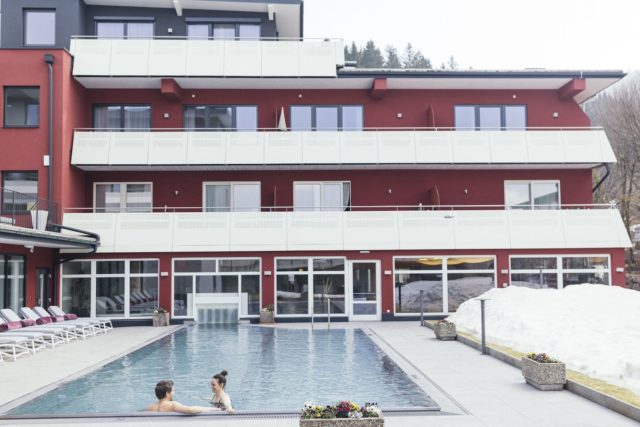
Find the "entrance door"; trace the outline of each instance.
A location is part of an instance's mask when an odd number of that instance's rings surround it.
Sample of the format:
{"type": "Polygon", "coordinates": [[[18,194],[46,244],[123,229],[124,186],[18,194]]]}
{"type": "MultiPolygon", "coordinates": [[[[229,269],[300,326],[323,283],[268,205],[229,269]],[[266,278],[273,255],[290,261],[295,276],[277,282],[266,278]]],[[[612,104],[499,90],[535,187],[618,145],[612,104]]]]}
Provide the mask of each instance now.
{"type": "Polygon", "coordinates": [[[48,308],[52,303],[51,299],[53,295],[52,294],[53,288],[52,286],[51,273],[49,268],[37,268],[36,273],[37,278],[36,295],[36,305],[48,308]]]}
{"type": "Polygon", "coordinates": [[[349,261],[350,307],[350,320],[380,320],[380,261],[349,261]]]}

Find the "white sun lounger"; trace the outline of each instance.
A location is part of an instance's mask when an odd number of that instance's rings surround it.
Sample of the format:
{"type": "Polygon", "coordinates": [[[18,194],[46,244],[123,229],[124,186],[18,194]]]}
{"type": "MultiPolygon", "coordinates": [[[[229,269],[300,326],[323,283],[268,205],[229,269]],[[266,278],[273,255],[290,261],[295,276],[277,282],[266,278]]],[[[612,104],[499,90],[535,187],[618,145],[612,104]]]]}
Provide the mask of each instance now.
{"type": "Polygon", "coordinates": [[[9,326],[18,326],[11,330],[15,331],[17,330],[21,332],[38,332],[42,334],[46,345],[51,346],[51,348],[55,348],[55,346],[66,342],[64,335],[64,330],[45,327],[48,325],[23,326],[20,317],[10,309],[0,309],[0,317],[4,318],[9,326]]]}
{"type": "Polygon", "coordinates": [[[99,325],[95,323],[84,321],[67,321],[61,317],[59,318],[51,315],[42,307],[37,306],[32,309],[27,308],[24,312],[29,314],[29,318],[33,319],[38,318],[45,322],[53,322],[47,324],[55,326],[74,328],[74,333],[79,337],[85,339],[90,336],[94,336],[99,333],[103,332],[99,325]]]}
{"type": "Polygon", "coordinates": [[[3,333],[0,333],[0,360],[1,362],[4,356],[11,357],[15,362],[19,356],[25,355],[29,355],[31,351],[29,347],[32,340],[26,337],[20,336],[3,336],[3,333]]]}
{"type": "Polygon", "coordinates": [[[78,340],[79,335],[84,335],[82,329],[79,325],[62,324],[62,323],[57,324],[48,316],[47,318],[43,319],[31,309],[28,307],[21,307],[19,310],[21,316],[25,319],[33,320],[38,323],[36,327],[44,327],[49,328],[52,330],[61,330],[67,343],[71,342],[73,340],[78,340]]]}
{"type": "MultiPolygon", "coordinates": [[[[108,319],[90,318],[83,317],[79,317],[76,319],[66,321],[71,321],[94,322],[101,325],[100,326],[105,332],[113,329],[112,321],[108,319]]],[[[48,309],[52,316],[57,317],[62,317],[66,318],[68,316],[60,307],[56,306],[50,306],[48,309]]]]}

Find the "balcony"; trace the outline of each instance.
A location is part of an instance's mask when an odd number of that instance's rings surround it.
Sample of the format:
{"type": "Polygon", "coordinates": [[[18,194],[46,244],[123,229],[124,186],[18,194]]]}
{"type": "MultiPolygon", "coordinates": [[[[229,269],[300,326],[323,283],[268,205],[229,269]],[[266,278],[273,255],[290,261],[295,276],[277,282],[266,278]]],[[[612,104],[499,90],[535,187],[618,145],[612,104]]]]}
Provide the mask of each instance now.
{"type": "Polygon", "coordinates": [[[210,170],[242,167],[247,169],[284,168],[288,169],[322,165],[329,168],[353,168],[374,165],[429,168],[478,167],[485,165],[517,165],[528,164],[528,168],[559,167],[587,167],[605,163],[615,163],[616,159],[604,131],[599,128],[533,128],[515,131],[455,131],[450,128],[392,128],[388,129],[366,129],[362,131],[327,131],[317,132],[283,131],[264,129],[257,132],[186,131],[179,129],[157,129],[147,132],[127,132],[88,130],[75,130],[71,164],[84,170],[210,170]]]}
{"type": "Polygon", "coordinates": [[[374,207],[354,207],[352,211],[316,212],[291,211],[281,207],[259,212],[198,212],[196,208],[160,208],[148,213],[91,213],[71,210],[64,214],[64,226],[91,230],[100,235],[101,245],[97,252],[108,253],[133,252],[229,252],[332,250],[458,250],[608,248],[630,247],[631,243],[618,210],[610,205],[583,205],[544,210],[507,210],[500,206],[374,207]]]}
{"type": "Polygon", "coordinates": [[[183,87],[190,86],[177,78],[270,77],[337,77],[337,68],[344,66],[343,41],[331,39],[221,40],[166,38],[142,39],[100,39],[82,36],[71,39],[70,50],[74,57],[73,74],[82,83],[92,82],[91,77],[139,77],[152,78],[169,77],[176,78],[183,87]]]}

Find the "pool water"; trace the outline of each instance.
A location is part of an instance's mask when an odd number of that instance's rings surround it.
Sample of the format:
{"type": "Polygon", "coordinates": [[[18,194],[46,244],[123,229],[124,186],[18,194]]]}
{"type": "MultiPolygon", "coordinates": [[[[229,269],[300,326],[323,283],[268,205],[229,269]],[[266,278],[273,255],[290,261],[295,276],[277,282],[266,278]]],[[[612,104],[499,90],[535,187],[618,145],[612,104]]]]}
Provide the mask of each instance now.
{"type": "Polygon", "coordinates": [[[342,400],[352,400],[360,403],[376,402],[383,408],[436,406],[421,388],[359,329],[343,329],[323,330],[268,328],[246,325],[221,326],[215,325],[199,325],[181,330],[105,366],[97,371],[62,386],[11,411],[8,415],[49,414],[130,413],[142,410],[150,403],[155,402],[154,387],[159,380],[170,379],[175,383],[175,400],[185,404],[206,406],[211,394],[209,383],[213,374],[225,368],[228,372],[227,391],[236,410],[298,411],[308,399],[321,404],[333,403],[342,400]]]}

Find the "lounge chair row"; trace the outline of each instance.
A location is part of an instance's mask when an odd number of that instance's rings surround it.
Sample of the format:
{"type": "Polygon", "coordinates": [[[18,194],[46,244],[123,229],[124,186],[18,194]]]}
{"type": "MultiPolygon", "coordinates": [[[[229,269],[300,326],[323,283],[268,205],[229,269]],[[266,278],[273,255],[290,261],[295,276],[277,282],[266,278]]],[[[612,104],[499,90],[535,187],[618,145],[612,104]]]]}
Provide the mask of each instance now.
{"type": "Polygon", "coordinates": [[[106,319],[80,318],[73,314],[67,314],[60,308],[56,306],[51,306],[48,311],[41,307],[23,307],[19,309],[21,317],[11,309],[0,309],[0,361],[7,357],[15,361],[19,357],[35,353],[46,348],[54,348],[58,345],[80,339],[84,339],[114,329],[111,321],[106,319]]]}

